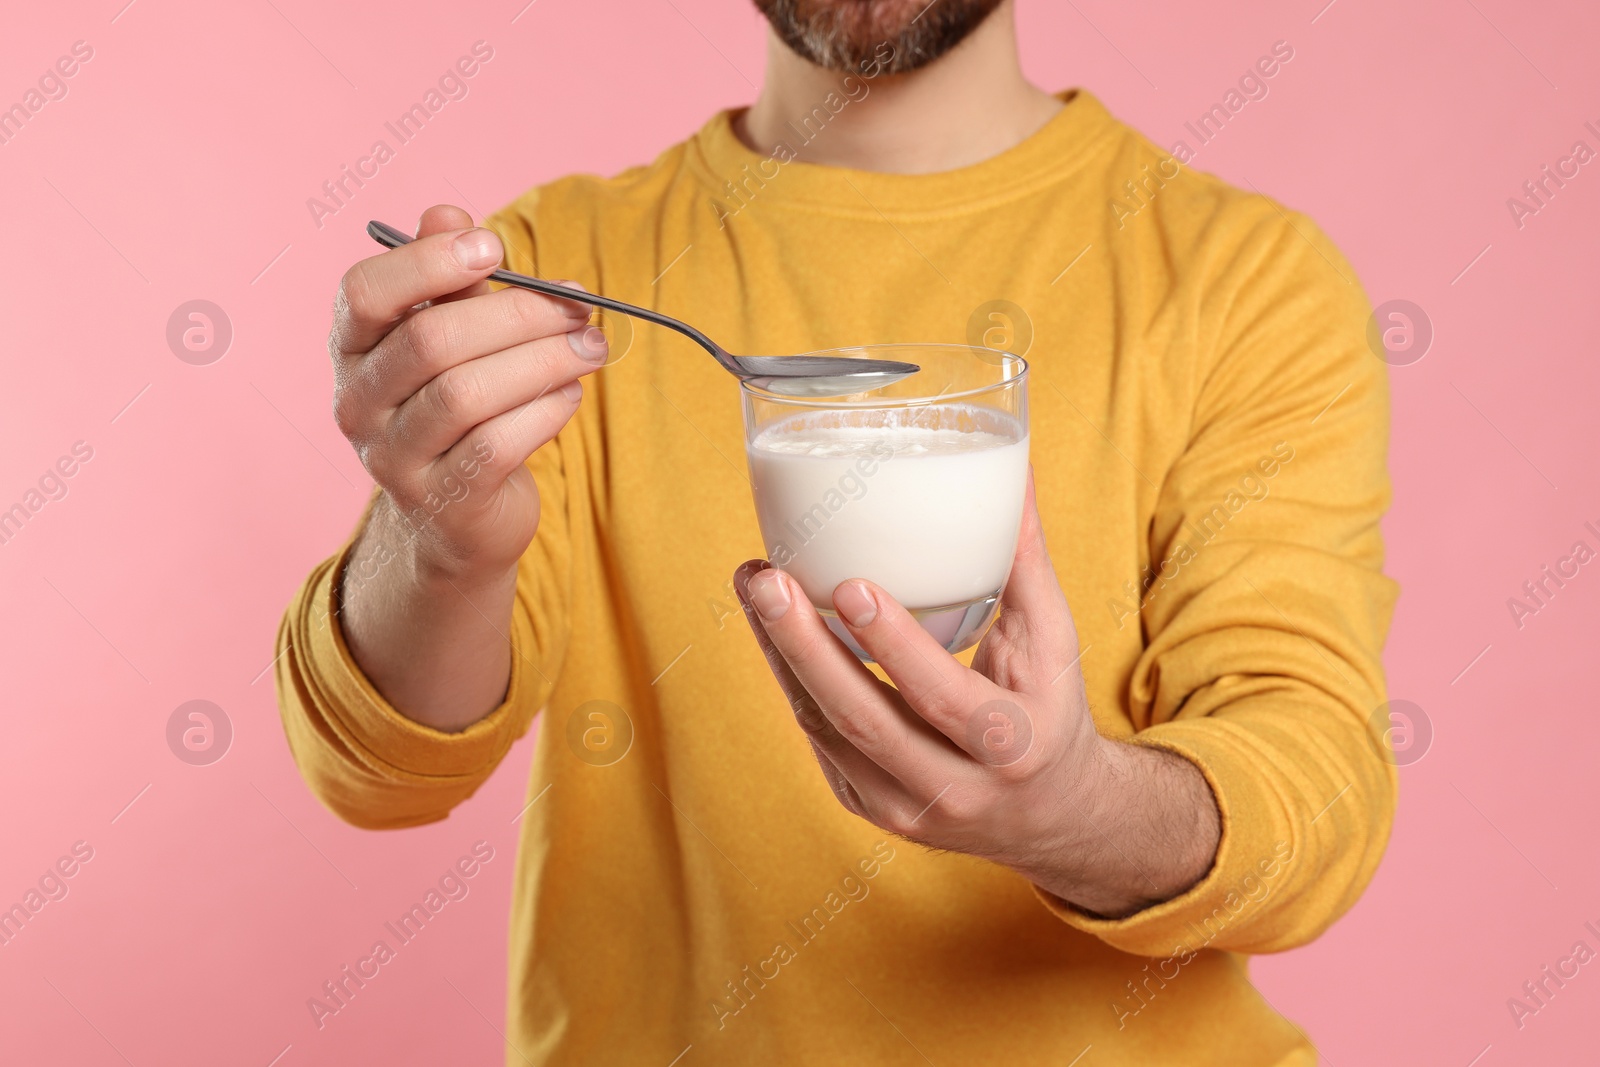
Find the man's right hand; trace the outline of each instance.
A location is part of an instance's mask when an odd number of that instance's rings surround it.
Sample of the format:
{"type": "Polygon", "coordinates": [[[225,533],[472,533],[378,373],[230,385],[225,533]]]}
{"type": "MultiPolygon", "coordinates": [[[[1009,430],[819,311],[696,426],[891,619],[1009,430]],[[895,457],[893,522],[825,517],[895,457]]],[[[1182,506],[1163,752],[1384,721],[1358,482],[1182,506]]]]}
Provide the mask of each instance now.
{"type": "Polygon", "coordinates": [[[603,365],[608,352],[603,333],[587,324],[589,307],[514,288],[492,291],[484,278],[502,263],[502,242],[458,207],[438,206],[423,213],[416,241],[357,263],[342,279],[329,346],[335,369],[334,418],[383,492],[347,564],[342,587],[342,625],[352,654],[385,697],[408,716],[441,729],[462,729],[502,701],[511,664],[504,641],[485,641],[487,623],[504,636],[509,625],[517,562],[533,538],[539,519],[538,492],[525,460],[558,433],[579,406],[581,376],[603,365]]]}
{"type": "Polygon", "coordinates": [[[576,409],[582,392],[579,377],[603,364],[608,353],[602,332],[587,325],[589,307],[515,288],[491,291],[485,277],[502,264],[502,244],[491,230],[471,227],[470,214],[442,205],[423,214],[416,241],[357,263],[345,274],[339,292],[329,346],[335,368],[334,418],[389,502],[416,530],[418,562],[450,577],[472,581],[513,568],[538,527],[538,495],[525,460],[559,431],[576,409]]]}

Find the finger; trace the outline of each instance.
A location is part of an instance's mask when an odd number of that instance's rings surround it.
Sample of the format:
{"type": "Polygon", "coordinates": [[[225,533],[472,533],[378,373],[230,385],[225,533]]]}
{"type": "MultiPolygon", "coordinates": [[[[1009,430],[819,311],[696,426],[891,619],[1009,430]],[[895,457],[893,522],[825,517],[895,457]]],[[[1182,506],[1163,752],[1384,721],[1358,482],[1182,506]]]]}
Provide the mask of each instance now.
{"type": "Polygon", "coordinates": [[[813,743],[836,749],[849,744],[840,738],[812,695],[799,680],[771,638],[750,596],[749,583],[754,576],[770,568],[768,561],[757,559],[747,561],[735,570],[734,585],[748,624],[799,725],[813,743]]]}
{"type": "Polygon", "coordinates": [[[859,806],[859,799],[843,774],[819,745],[808,737],[807,741],[816,759],[830,790],[842,806],[853,814],[864,817],[863,811],[859,806]]]}
{"type": "MultiPolygon", "coordinates": [[[[414,236],[419,238],[454,230],[465,230],[473,227],[473,220],[469,212],[453,205],[434,205],[422,213],[414,236]]],[[[446,302],[484,294],[494,290],[486,279],[456,291],[432,298],[435,303],[446,302]]]]}
{"type": "MultiPolygon", "coordinates": [[[[463,209],[450,205],[437,205],[426,210],[421,216],[415,236],[419,238],[450,230],[470,228],[473,224],[471,215],[463,209]]],[[[433,298],[433,303],[442,303],[485,294],[496,291],[496,284],[485,279],[458,291],[433,298]]],[[[555,280],[555,283],[569,288],[583,290],[583,286],[572,280],[555,280]]],[[[583,315],[592,314],[592,306],[582,305],[583,315]]]]}
{"type": "Polygon", "coordinates": [[[502,412],[544,396],[602,365],[607,351],[602,334],[595,330],[601,342],[594,350],[596,359],[577,355],[577,345],[587,343],[575,333],[529,341],[467,361],[442,371],[405,400],[391,422],[394,445],[426,461],[448,450],[473,427],[502,412]]]}
{"type": "MultiPolygon", "coordinates": [[[[587,325],[587,311],[576,304],[513,288],[496,291],[476,298],[431,306],[413,315],[393,331],[355,367],[349,386],[351,404],[377,414],[398,408],[421,389],[451,369],[484,356],[548,337],[557,343],[541,348],[537,366],[555,386],[601,367],[608,353],[601,330],[587,325]]],[[[463,383],[458,377],[446,383],[446,389],[463,383]]]]}
{"type": "Polygon", "coordinates": [[[837,745],[831,750],[811,735],[807,740],[830,789],[843,807],[852,814],[886,828],[890,823],[897,825],[914,815],[914,803],[903,784],[852,748],[853,757],[841,760],[837,754],[843,750],[837,745]]]}
{"type": "MultiPolygon", "coordinates": [[[[933,775],[918,782],[906,782],[868,757],[841,734],[800,681],[766,631],[765,625],[749,594],[749,579],[770,566],[765,560],[751,560],[735,572],[735,586],[748,621],[768,662],[784,689],[832,791],[847,811],[904,837],[919,833],[919,822],[954,783],[969,777],[956,754],[941,752],[927,768],[933,775]]],[[[930,744],[940,743],[925,724],[913,723],[913,733],[924,734],[930,744]]]]}
{"type": "MultiPolygon", "coordinates": [[[[878,680],[831,632],[791,577],[772,567],[751,576],[746,592],[766,633],[800,685],[810,694],[839,735],[854,748],[916,794],[933,778],[946,782],[959,766],[959,754],[902,707],[898,694],[878,680]]],[[[841,769],[855,779],[847,758],[840,758],[841,769]]]]}
{"type": "Polygon", "coordinates": [[[834,754],[812,739],[812,747],[821,760],[827,760],[838,777],[837,787],[830,778],[830,786],[842,805],[853,814],[879,827],[904,836],[915,832],[918,815],[929,807],[929,801],[916,798],[913,790],[864,756],[852,762],[841,763],[834,754]]]}
{"type": "Polygon", "coordinates": [[[798,724],[817,753],[826,776],[831,772],[840,776],[839,783],[830,777],[830,788],[850,808],[840,784],[851,786],[858,805],[851,809],[865,817],[865,810],[858,810],[862,792],[879,794],[900,789],[892,777],[842,735],[799,679],[773,641],[750,595],[749,582],[757,575],[771,568],[767,560],[749,560],[736,570],[734,578],[735,590],[753,634],[782,690],[798,724]]]}
{"type": "Polygon", "coordinates": [[[754,559],[741,564],[734,573],[734,588],[755,639],[792,710],[799,714],[803,699],[810,697],[773,643],[749,597],[748,584],[752,577],[770,567],[766,560],[754,559]]]}
{"type": "Polygon", "coordinates": [[[1068,602],[1057,576],[1046,545],[1030,467],[1014,564],[1001,598],[1001,611],[977,656],[987,659],[986,650],[1000,643],[1006,644],[1010,663],[1022,665],[1008,670],[1007,685],[1025,693],[1047,690],[1080,656],[1078,638],[1068,602]]]}
{"type": "Polygon", "coordinates": [[[992,682],[956,661],[910,614],[880,587],[861,579],[849,579],[834,590],[833,601],[840,618],[855,639],[895,683],[903,700],[929,725],[968,754],[976,755],[969,738],[974,715],[979,707],[1001,694],[992,682]]]}
{"type": "Polygon", "coordinates": [[[481,227],[435,233],[354,264],[343,277],[335,307],[335,324],[329,342],[336,356],[347,359],[366,353],[417,305],[466,289],[486,278],[500,263],[504,249],[497,234],[481,227]]]}
{"type": "Polygon", "coordinates": [[[523,465],[536,449],[553,439],[579,407],[583,387],[576,380],[535,399],[503,412],[475,426],[452,447],[430,465],[424,478],[440,485],[446,477],[463,470],[472,470],[486,490],[492,490],[523,465]]]}

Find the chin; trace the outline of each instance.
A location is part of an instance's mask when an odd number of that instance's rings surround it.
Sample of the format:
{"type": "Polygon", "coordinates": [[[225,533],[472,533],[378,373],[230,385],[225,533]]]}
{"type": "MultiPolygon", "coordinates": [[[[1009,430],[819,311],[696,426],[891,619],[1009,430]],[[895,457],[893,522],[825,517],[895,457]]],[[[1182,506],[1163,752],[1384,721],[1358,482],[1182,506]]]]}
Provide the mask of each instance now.
{"type": "Polygon", "coordinates": [[[800,56],[827,69],[858,72],[890,48],[893,57],[881,73],[906,73],[936,60],[958,44],[1001,5],[1001,0],[858,0],[754,0],[781,40],[800,56]]]}

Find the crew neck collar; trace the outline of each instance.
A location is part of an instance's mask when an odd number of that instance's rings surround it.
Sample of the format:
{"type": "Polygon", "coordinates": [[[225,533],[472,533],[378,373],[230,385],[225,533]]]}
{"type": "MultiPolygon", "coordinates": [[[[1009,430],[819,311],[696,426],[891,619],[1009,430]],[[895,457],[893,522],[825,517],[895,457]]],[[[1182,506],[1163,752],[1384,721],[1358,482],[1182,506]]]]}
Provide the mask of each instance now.
{"type": "Polygon", "coordinates": [[[690,156],[715,199],[732,211],[742,202],[781,202],[832,213],[871,217],[972,211],[991,206],[1067,176],[1117,127],[1116,121],[1095,97],[1080,88],[1056,93],[1064,106],[1034,134],[996,156],[953,170],[921,174],[887,173],[797,161],[784,162],[781,151],[770,157],[746,146],[734,132],[733,119],[744,109],[728,109],[717,114],[691,139],[690,156]]]}

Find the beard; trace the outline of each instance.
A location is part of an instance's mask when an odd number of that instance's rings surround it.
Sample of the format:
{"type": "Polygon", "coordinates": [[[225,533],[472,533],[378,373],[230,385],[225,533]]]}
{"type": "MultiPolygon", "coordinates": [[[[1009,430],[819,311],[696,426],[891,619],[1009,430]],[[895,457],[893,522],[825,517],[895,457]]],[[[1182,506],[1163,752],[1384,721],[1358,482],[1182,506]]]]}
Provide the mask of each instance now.
{"type": "Polygon", "coordinates": [[[899,74],[914,71],[938,59],[960,43],[996,9],[1004,0],[868,0],[753,0],[786,45],[803,58],[826,69],[845,72],[899,74]]]}

